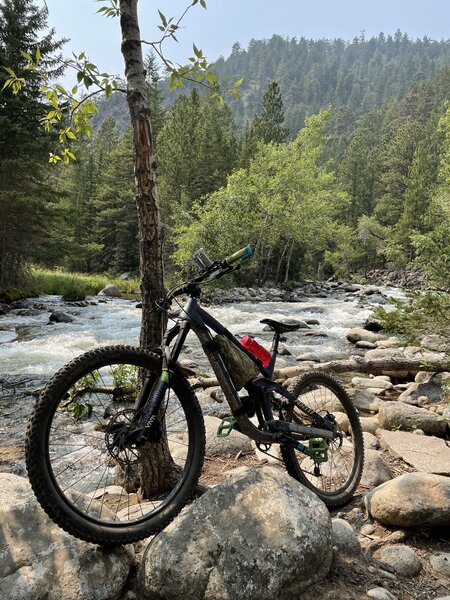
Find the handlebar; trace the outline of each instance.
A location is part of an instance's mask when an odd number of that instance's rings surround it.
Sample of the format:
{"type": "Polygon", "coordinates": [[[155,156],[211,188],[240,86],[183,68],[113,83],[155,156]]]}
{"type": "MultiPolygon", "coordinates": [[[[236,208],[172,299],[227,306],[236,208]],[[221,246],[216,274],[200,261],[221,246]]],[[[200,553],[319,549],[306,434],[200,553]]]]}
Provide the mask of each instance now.
{"type": "Polygon", "coordinates": [[[250,258],[254,252],[253,248],[249,244],[243,248],[229,256],[225,259],[212,262],[207,256],[202,248],[194,255],[197,264],[204,267],[198,276],[175,289],[171,290],[161,302],[160,309],[165,304],[169,306],[172,299],[178,296],[189,292],[191,288],[208,279],[215,279],[240,267],[231,267],[235,262],[242,262],[250,258]]]}
{"type": "Polygon", "coordinates": [[[241,261],[249,259],[253,254],[254,250],[253,249],[250,245],[245,246],[245,247],[226,258],[225,261],[228,265],[230,265],[237,261],[241,261]]]}

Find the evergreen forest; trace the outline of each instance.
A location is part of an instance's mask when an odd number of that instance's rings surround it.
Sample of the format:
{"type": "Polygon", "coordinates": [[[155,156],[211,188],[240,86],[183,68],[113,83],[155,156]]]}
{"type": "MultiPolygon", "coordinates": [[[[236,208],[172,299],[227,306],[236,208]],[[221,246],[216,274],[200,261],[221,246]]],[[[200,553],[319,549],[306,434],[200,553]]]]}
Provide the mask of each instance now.
{"type": "MultiPolygon", "coordinates": [[[[303,278],[345,277],[379,268],[423,271],[439,290],[450,289],[450,42],[411,38],[399,31],[366,39],[362,34],[352,41],[293,39],[252,40],[245,50],[236,42],[229,57],[216,60],[217,76],[231,81],[244,77],[241,100],[214,101],[208,94],[190,86],[171,94],[152,54],[147,56],[147,82],[158,168],[158,190],[164,226],[166,264],[169,277],[190,268],[192,252],[200,246],[217,259],[249,243],[256,247],[255,259],[236,277],[239,284],[263,285],[269,282],[287,286],[303,278]]],[[[22,286],[32,265],[88,273],[138,273],[137,221],[134,189],[132,140],[125,101],[118,92],[100,102],[92,137],[74,142],[75,161],[59,168],[47,163],[55,140],[44,132],[40,119],[45,111],[38,73],[30,75],[36,79],[26,93],[14,95],[8,86],[0,92],[0,293],[22,286]]],[[[0,90],[8,76],[5,66],[20,74],[27,63],[19,49],[33,55],[39,47],[48,71],[56,79],[61,73],[61,52],[65,42],[47,28],[46,13],[31,0],[4,0],[0,5],[0,90]]]]}

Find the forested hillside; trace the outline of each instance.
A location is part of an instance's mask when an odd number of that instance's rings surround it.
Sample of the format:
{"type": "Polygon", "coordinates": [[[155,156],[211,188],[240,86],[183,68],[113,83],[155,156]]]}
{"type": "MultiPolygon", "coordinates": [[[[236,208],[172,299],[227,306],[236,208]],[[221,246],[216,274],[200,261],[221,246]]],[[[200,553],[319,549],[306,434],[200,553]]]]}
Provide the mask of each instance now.
{"type": "MultiPolygon", "coordinates": [[[[352,119],[391,99],[399,100],[418,82],[429,79],[443,67],[450,64],[450,45],[448,41],[438,41],[425,37],[421,39],[410,39],[407,34],[397,31],[393,36],[380,33],[378,37],[366,38],[362,34],[350,42],[339,39],[328,39],[285,38],[275,35],[267,40],[251,40],[247,48],[242,48],[239,43],[235,43],[228,58],[220,57],[215,63],[215,69],[220,78],[232,82],[244,77],[240,101],[229,100],[229,105],[239,130],[261,110],[263,95],[271,81],[278,82],[283,98],[287,128],[293,137],[300,130],[306,116],[316,113],[322,108],[331,104],[335,108],[346,107],[352,119]]],[[[121,95],[116,95],[101,105],[99,114],[94,121],[100,125],[107,117],[113,117],[123,129],[127,125],[127,109],[125,100],[121,95]]],[[[167,83],[162,82],[166,106],[170,106],[181,91],[169,92],[167,83]]]]}
{"type": "Polygon", "coordinates": [[[229,57],[215,62],[219,76],[231,78],[244,77],[246,83],[242,101],[231,103],[232,112],[240,120],[244,121],[260,111],[263,93],[271,81],[278,81],[282,93],[286,114],[286,123],[293,135],[302,127],[305,116],[318,112],[323,107],[330,104],[334,107],[346,106],[353,115],[363,113],[393,98],[400,100],[415,83],[430,78],[443,66],[450,64],[450,44],[446,41],[435,41],[428,38],[414,40],[397,30],[394,35],[381,34],[377,37],[365,38],[364,33],[349,42],[339,39],[329,40],[325,39],[285,38],[275,35],[270,40],[252,40],[246,50],[235,44],[229,57]]]}
{"type": "MultiPolygon", "coordinates": [[[[170,276],[189,265],[192,251],[201,245],[215,257],[251,242],[257,249],[256,257],[240,276],[245,283],[289,282],[305,277],[345,276],[377,267],[425,270],[437,286],[449,288],[450,240],[450,72],[450,43],[425,39],[413,41],[399,32],[366,40],[361,36],[348,43],[341,40],[286,40],[277,36],[265,41],[252,41],[245,51],[236,44],[230,58],[217,60],[218,73],[233,80],[244,75],[246,79],[241,101],[216,102],[194,89],[168,99],[152,56],[147,57],[148,102],[152,116],[158,166],[158,186],[165,231],[165,250],[170,276]]],[[[74,143],[75,162],[59,169],[45,163],[53,140],[41,134],[42,107],[38,93],[18,97],[8,87],[0,93],[1,196],[0,279],[2,291],[20,284],[30,263],[79,271],[119,273],[138,270],[137,232],[131,136],[124,126],[127,120],[110,118],[107,106],[114,106],[115,115],[128,115],[125,105],[121,112],[118,94],[101,106],[97,130],[91,138],[74,143]]],[[[18,44],[27,51],[46,47],[48,68],[56,70],[59,45],[52,35],[38,38],[46,19],[26,0],[22,9],[38,18],[32,34],[25,28],[11,41],[14,16],[0,11],[1,65],[13,64],[18,73],[24,64],[14,51],[18,44]]]]}

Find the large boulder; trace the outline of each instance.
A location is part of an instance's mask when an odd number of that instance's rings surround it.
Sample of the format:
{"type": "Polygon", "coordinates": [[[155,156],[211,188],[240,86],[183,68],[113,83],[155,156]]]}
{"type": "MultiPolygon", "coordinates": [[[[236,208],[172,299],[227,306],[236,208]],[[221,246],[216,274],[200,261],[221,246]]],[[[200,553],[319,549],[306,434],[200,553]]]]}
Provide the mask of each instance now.
{"type": "Polygon", "coordinates": [[[0,598],[11,600],[104,600],[115,598],[127,579],[134,557],[133,547],[126,546],[104,549],[81,541],[66,533],[51,521],[37,503],[27,479],[12,474],[0,473],[0,520],[2,533],[0,540],[1,573],[0,577],[0,598]]]}
{"type": "Polygon", "coordinates": [[[270,600],[274,598],[298,600],[301,591],[327,576],[332,560],[331,525],[329,513],[324,504],[309,490],[276,468],[266,466],[250,470],[242,476],[235,476],[209,491],[184,511],[165,529],[152,540],[146,549],[138,576],[145,596],[154,600],[270,600]]]}
{"type": "Polygon", "coordinates": [[[400,431],[388,431],[380,429],[377,432],[381,447],[388,450],[390,454],[401,459],[412,466],[416,471],[446,475],[450,474],[450,449],[444,439],[433,436],[415,435],[417,434],[400,431]]]}
{"type": "Polygon", "coordinates": [[[100,291],[97,295],[99,296],[120,297],[121,293],[120,289],[116,285],[112,284],[108,284],[107,286],[100,291]]]}
{"type": "Polygon", "coordinates": [[[444,399],[445,389],[450,383],[450,373],[444,372],[446,373],[436,373],[428,374],[430,377],[424,377],[421,382],[412,382],[405,391],[399,396],[398,400],[410,404],[417,405],[419,398],[425,396],[430,403],[439,402],[444,399]]]}
{"type": "Polygon", "coordinates": [[[384,429],[391,430],[413,431],[418,429],[422,430],[425,434],[441,436],[445,433],[447,426],[446,420],[441,418],[436,414],[431,412],[426,409],[409,405],[401,402],[396,402],[388,401],[379,406],[379,413],[378,415],[380,427],[384,429]]]}
{"type": "Polygon", "coordinates": [[[450,478],[438,475],[421,473],[408,473],[385,483],[365,495],[365,503],[368,514],[382,524],[403,527],[425,526],[442,527],[450,527],[450,478]]]}

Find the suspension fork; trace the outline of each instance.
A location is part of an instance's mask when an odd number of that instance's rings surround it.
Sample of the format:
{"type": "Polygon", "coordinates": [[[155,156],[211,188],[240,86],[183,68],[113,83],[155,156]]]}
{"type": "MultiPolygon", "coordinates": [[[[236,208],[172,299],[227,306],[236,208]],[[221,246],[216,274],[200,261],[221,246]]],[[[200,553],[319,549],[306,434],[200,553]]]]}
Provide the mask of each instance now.
{"type": "MultiPolygon", "coordinates": [[[[138,445],[144,444],[152,434],[152,428],[156,428],[157,415],[170,385],[171,378],[175,370],[177,361],[190,329],[190,324],[189,320],[183,320],[181,325],[177,325],[165,334],[163,341],[162,348],[163,352],[162,361],[162,369],[160,377],[155,389],[152,391],[155,381],[151,376],[147,375],[145,379],[141,392],[136,402],[136,406],[143,406],[135,427],[130,433],[134,442],[138,445]],[[174,337],[177,336],[175,344],[171,353],[169,346],[174,337]]],[[[156,436],[159,436],[159,430],[154,432],[156,436]]]]}

